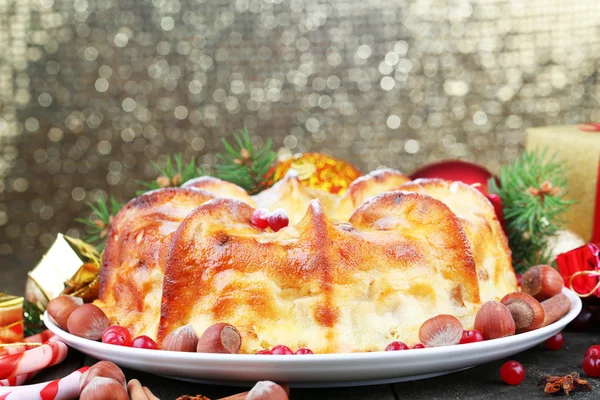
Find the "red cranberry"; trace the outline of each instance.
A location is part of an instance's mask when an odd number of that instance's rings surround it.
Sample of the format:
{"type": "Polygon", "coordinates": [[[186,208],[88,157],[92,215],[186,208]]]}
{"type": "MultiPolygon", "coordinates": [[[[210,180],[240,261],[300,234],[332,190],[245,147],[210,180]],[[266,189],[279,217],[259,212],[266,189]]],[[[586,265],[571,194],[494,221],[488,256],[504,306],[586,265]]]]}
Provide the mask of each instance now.
{"type": "Polygon", "coordinates": [[[293,355],[294,353],[290,348],[284,345],[276,345],[271,351],[271,353],[274,355],[293,355]]]}
{"type": "Polygon", "coordinates": [[[423,345],[424,344],[419,343],[415,344],[412,348],[413,349],[420,349],[427,348],[423,345]]]}
{"type": "Polygon", "coordinates": [[[399,341],[395,341],[393,342],[392,342],[386,347],[385,351],[392,351],[407,350],[410,348],[404,343],[399,341]]]}
{"type": "Polygon", "coordinates": [[[585,357],[582,364],[582,368],[587,375],[595,378],[600,377],[600,356],[596,355],[590,355],[585,357]]]}
{"type": "Polygon", "coordinates": [[[299,355],[306,354],[314,354],[314,353],[311,349],[302,347],[298,349],[295,354],[299,355]]]}
{"type": "Polygon", "coordinates": [[[284,210],[279,208],[275,210],[269,215],[268,220],[269,225],[274,232],[276,232],[283,228],[288,226],[289,222],[289,218],[284,210]]]}
{"type": "Polygon", "coordinates": [[[587,357],[591,355],[596,356],[600,356],[600,345],[594,345],[590,347],[589,347],[586,352],[584,357],[587,357]]]}
{"type": "Polygon", "coordinates": [[[145,335],[143,335],[135,338],[132,342],[132,347],[138,348],[149,349],[157,349],[158,347],[155,341],[149,337],[145,335]]]}
{"type": "Polygon", "coordinates": [[[251,217],[251,223],[256,227],[261,229],[265,229],[269,227],[269,214],[268,210],[261,208],[257,208],[259,209],[255,209],[251,217]]]}
{"type": "Polygon", "coordinates": [[[501,377],[504,382],[510,385],[516,385],[520,384],[523,380],[525,376],[525,370],[522,364],[516,361],[512,360],[502,365],[500,372],[501,377]]]}
{"type": "Polygon", "coordinates": [[[473,343],[477,342],[484,341],[484,337],[483,337],[482,333],[477,330],[464,330],[461,337],[459,344],[473,343]]]}
{"type": "Polygon", "coordinates": [[[545,346],[550,350],[556,351],[562,348],[564,344],[564,336],[560,332],[545,341],[545,346]]]}
{"type": "Polygon", "coordinates": [[[257,354],[268,355],[272,355],[272,354],[271,350],[261,350],[256,353],[257,354]]]}
{"type": "Polygon", "coordinates": [[[132,337],[129,331],[124,327],[118,325],[114,325],[107,328],[103,334],[102,339],[103,343],[129,347],[132,345],[132,337]]]}

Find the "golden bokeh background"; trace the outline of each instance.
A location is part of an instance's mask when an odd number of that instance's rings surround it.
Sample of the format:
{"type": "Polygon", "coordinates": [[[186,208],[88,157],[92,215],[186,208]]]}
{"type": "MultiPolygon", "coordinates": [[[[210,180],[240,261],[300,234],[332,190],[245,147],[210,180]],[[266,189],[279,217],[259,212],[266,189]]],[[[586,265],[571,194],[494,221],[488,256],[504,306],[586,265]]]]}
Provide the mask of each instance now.
{"type": "Polygon", "coordinates": [[[215,153],[223,150],[220,138],[230,138],[233,132],[245,126],[258,142],[272,137],[276,149],[285,148],[290,152],[321,151],[349,161],[365,172],[386,165],[408,173],[433,160],[457,158],[478,162],[495,171],[522,152],[527,127],[600,121],[600,2],[593,0],[243,0],[0,0],[0,254],[41,254],[59,231],[78,238],[83,233],[75,218],[88,215],[84,204],[108,193],[125,202],[140,188],[137,182],[157,176],[149,161],[164,163],[167,154],[182,152],[188,160],[194,155],[209,173],[216,162],[215,153]]]}

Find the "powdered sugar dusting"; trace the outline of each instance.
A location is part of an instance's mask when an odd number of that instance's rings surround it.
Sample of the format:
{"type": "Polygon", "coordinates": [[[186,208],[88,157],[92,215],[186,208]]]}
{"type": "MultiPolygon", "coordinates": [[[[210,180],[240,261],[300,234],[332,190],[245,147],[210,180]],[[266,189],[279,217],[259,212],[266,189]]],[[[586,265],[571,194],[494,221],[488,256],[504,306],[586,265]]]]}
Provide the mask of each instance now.
{"type": "Polygon", "coordinates": [[[315,215],[319,215],[323,214],[323,209],[321,203],[318,199],[312,199],[309,204],[309,208],[312,210],[315,215]]]}
{"type": "Polygon", "coordinates": [[[277,201],[280,196],[282,192],[290,195],[294,192],[298,191],[299,180],[298,179],[297,174],[293,175],[288,173],[285,177],[277,182],[270,188],[263,191],[251,197],[260,207],[268,208],[268,205],[272,204],[277,201]]]}
{"type": "Polygon", "coordinates": [[[201,182],[221,182],[223,181],[219,179],[214,177],[206,176],[201,176],[203,177],[199,177],[189,180],[182,185],[181,186],[181,187],[185,187],[194,186],[196,183],[201,182]]]}
{"type": "Polygon", "coordinates": [[[277,218],[288,218],[287,212],[283,209],[281,208],[277,208],[270,213],[270,216],[277,218]]]}
{"type": "Polygon", "coordinates": [[[400,171],[390,168],[381,168],[383,169],[379,169],[372,171],[368,174],[366,176],[376,177],[381,176],[383,176],[390,173],[393,174],[401,173],[400,171]]]}

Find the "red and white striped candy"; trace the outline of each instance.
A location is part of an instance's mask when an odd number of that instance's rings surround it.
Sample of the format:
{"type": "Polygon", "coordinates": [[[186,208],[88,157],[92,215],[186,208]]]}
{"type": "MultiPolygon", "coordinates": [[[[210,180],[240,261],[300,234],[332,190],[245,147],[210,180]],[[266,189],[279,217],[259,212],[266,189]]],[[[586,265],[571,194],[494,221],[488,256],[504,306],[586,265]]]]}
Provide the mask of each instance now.
{"type": "Polygon", "coordinates": [[[33,349],[27,350],[21,353],[0,357],[0,379],[7,379],[39,370],[62,362],[65,358],[68,352],[68,348],[65,343],[58,341],[54,341],[33,349]]]}
{"type": "Polygon", "coordinates": [[[55,335],[49,330],[44,331],[39,333],[28,337],[24,339],[23,344],[19,343],[18,345],[12,344],[8,345],[0,346],[0,358],[4,356],[14,354],[21,353],[27,350],[37,347],[41,343],[43,344],[50,340],[54,339],[55,335]],[[27,345],[24,343],[38,343],[33,345],[27,345]]]}
{"type": "Polygon", "coordinates": [[[8,379],[0,380],[0,387],[7,386],[19,386],[23,384],[25,382],[30,379],[38,373],[38,371],[37,371],[25,374],[16,376],[8,379]]]}
{"type": "Polygon", "coordinates": [[[45,330],[41,332],[40,333],[29,336],[24,339],[25,342],[29,342],[46,343],[49,339],[53,337],[55,335],[49,330],[45,330]]]}
{"type": "Polygon", "coordinates": [[[0,400],[70,400],[75,399],[80,396],[79,380],[81,376],[89,367],[84,367],[75,371],[69,375],[61,379],[43,383],[31,385],[12,387],[0,387],[0,400]]]}

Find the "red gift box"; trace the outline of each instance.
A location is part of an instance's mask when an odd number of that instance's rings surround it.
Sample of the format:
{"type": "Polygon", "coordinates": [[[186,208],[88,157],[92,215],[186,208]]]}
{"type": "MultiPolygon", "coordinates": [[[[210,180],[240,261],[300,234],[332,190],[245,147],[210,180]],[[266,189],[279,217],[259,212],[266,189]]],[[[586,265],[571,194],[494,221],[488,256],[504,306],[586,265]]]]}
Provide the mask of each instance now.
{"type": "Polygon", "coordinates": [[[562,254],[558,255],[556,260],[558,269],[562,276],[566,287],[572,289],[581,297],[588,297],[594,295],[600,298],[600,246],[591,243],[562,254]]]}

